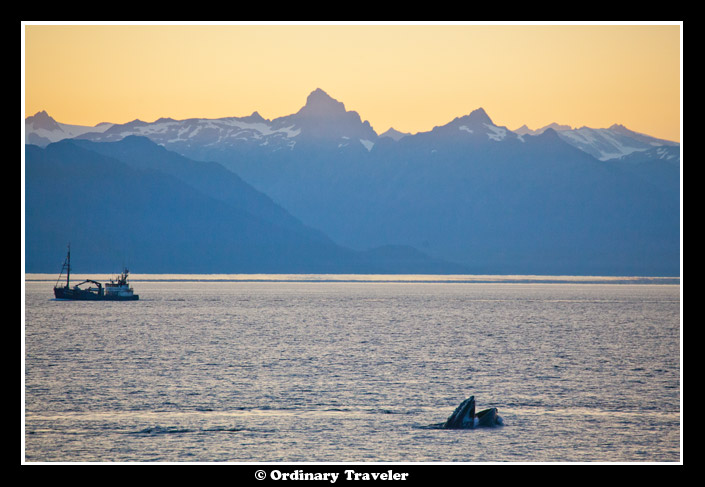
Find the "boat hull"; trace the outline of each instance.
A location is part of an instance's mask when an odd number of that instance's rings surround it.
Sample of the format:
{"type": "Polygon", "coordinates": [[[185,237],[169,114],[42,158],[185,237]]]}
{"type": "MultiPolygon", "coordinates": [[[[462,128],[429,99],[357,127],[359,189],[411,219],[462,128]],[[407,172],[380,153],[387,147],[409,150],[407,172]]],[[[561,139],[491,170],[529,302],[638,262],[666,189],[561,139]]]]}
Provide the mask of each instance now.
{"type": "Polygon", "coordinates": [[[139,300],[139,295],[127,295],[129,296],[121,295],[99,294],[93,291],[64,287],[56,287],[54,290],[55,297],[58,299],[72,300],[93,301],[134,301],[139,300]]]}

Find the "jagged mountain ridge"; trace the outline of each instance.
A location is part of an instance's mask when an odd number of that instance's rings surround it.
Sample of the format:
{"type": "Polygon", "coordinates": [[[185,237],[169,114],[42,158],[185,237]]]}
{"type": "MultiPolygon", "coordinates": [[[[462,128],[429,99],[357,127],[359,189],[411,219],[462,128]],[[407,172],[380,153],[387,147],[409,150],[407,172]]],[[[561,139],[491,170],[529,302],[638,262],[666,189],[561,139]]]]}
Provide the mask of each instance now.
{"type": "Polygon", "coordinates": [[[679,155],[678,147],[653,146],[621,159],[604,161],[567,143],[560,130],[551,129],[533,137],[495,125],[482,108],[429,131],[394,139],[377,135],[368,123],[320,90],[315,90],[298,113],[269,121],[255,113],[244,118],[175,120],[161,119],[153,123],[137,122],[114,126],[102,133],[85,134],[80,137],[93,140],[118,140],[137,133],[192,159],[219,162],[262,191],[310,227],[318,228],[337,242],[359,250],[386,245],[401,244],[418,248],[436,257],[461,263],[476,273],[677,275],[679,271],[679,158],[667,160],[641,157],[661,149],[661,154],[679,155]]]}
{"type": "MultiPolygon", "coordinates": [[[[25,124],[25,142],[41,146],[66,138],[81,137],[99,141],[116,141],[128,135],[143,135],[166,147],[186,154],[195,147],[209,145],[221,147],[268,146],[271,150],[292,149],[300,140],[299,135],[303,132],[312,137],[335,139],[341,147],[360,144],[369,151],[379,139],[387,137],[398,142],[401,138],[419,134],[407,134],[391,129],[379,136],[367,121],[363,122],[357,112],[346,110],[344,104],[334,99],[319,88],[310,93],[305,104],[297,113],[270,120],[264,118],[257,112],[245,117],[231,117],[215,119],[197,118],[181,120],[162,118],[152,122],[137,120],[124,124],[103,124],[93,127],[59,124],[43,111],[27,118],[25,124]]],[[[587,152],[601,160],[616,159],[634,152],[664,146],[679,147],[677,143],[634,132],[619,124],[599,129],[584,127],[574,129],[569,126],[554,123],[537,130],[530,130],[526,125],[512,131],[518,135],[539,135],[549,128],[555,129],[564,141],[587,152]]]]}
{"type": "Polygon", "coordinates": [[[270,151],[291,150],[298,144],[314,143],[319,144],[328,142],[346,146],[352,142],[369,151],[378,137],[367,120],[363,122],[357,112],[345,110],[344,104],[333,99],[322,90],[318,89],[309,94],[305,105],[296,113],[271,120],[264,119],[256,112],[249,116],[208,119],[197,118],[184,120],[162,118],[150,123],[137,120],[124,124],[117,124],[101,132],[87,132],[80,135],[83,139],[106,142],[120,140],[129,135],[139,135],[147,137],[169,149],[200,159],[205,158],[198,148],[205,148],[222,151],[234,148],[241,150],[248,148],[265,149],[270,151]]]}
{"type": "Polygon", "coordinates": [[[514,131],[521,135],[539,135],[549,129],[554,129],[564,141],[592,155],[602,161],[617,160],[634,153],[649,151],[658,148],[663,148],[663,152],[667,152],[672,155],[679,154],[679,144],[668,140],[660,139],[632,131],[620,124],[614,124],[608,128],[597,129],[588,127],[574,129],[568,125],[561,125],[554,123],[537,130],[531,130],[525,125],[514,131]]]}

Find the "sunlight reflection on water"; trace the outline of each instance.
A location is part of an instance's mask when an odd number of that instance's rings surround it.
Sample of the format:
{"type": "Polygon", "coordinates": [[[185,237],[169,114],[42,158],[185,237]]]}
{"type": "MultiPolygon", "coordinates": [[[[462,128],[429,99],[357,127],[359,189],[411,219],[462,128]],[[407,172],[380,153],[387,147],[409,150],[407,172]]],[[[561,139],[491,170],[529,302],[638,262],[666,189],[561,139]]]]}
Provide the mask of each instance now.
{"type": "Polygon", "coordinates": [[[47,281],[30,276],[25,285],[24,361],[25,449],[28,461],[345,461],[438,462],[519,461],[677,461],[680,457],[680,285],[602,282],[544,283],[420,281],[430,276],[376,277],[377,281],[348,281],[346,276],[318,276],[307,280],[249,279],[136,279],[133,283],[141,301],[126,303],[64,302],[52,299],[53,277],[47,281]],[[497,407],[507,426],[495,429],[453,432],[423,428],[442,421],[469,395],[475,395],[479,408],[497,407]]]}

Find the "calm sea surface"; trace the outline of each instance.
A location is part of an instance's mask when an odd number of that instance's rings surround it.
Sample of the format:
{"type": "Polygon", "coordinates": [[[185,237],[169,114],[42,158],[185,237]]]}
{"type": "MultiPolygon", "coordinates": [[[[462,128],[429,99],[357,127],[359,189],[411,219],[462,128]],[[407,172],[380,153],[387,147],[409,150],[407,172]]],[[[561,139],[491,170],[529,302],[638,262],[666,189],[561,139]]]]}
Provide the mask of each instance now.
{"type": "Polygon", "coordinates": [[[26,462],[677,462],[682,461],[680,285],[609,280],[545,282],[538,280],[453,280],[374,278],[366,280],[339,278],[222,279],[190,280],[184,276],[162,280],[143,275],[132,278],[138,302],[73,302],[53,299],[54,280],[25,280],[24,367],[24,453],[26,462]],[[497,407],[506,424],[499,428],[455,431],[426,428],[445,420],[460,402],[474,394],[478,408],[497,407]]]}

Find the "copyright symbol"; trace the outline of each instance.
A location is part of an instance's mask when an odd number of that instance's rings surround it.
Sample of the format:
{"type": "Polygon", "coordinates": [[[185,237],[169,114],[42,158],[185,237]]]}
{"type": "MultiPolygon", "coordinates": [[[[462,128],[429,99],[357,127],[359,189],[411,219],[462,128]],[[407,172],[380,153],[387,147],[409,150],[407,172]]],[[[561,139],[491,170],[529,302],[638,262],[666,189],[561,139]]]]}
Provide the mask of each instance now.
{"type": "Polygon", "coordinates": [[[255,478],[258,480],[262,480],[266,478],[266,472],[262,470],[257,470],[255,473],[255,478]]]}

